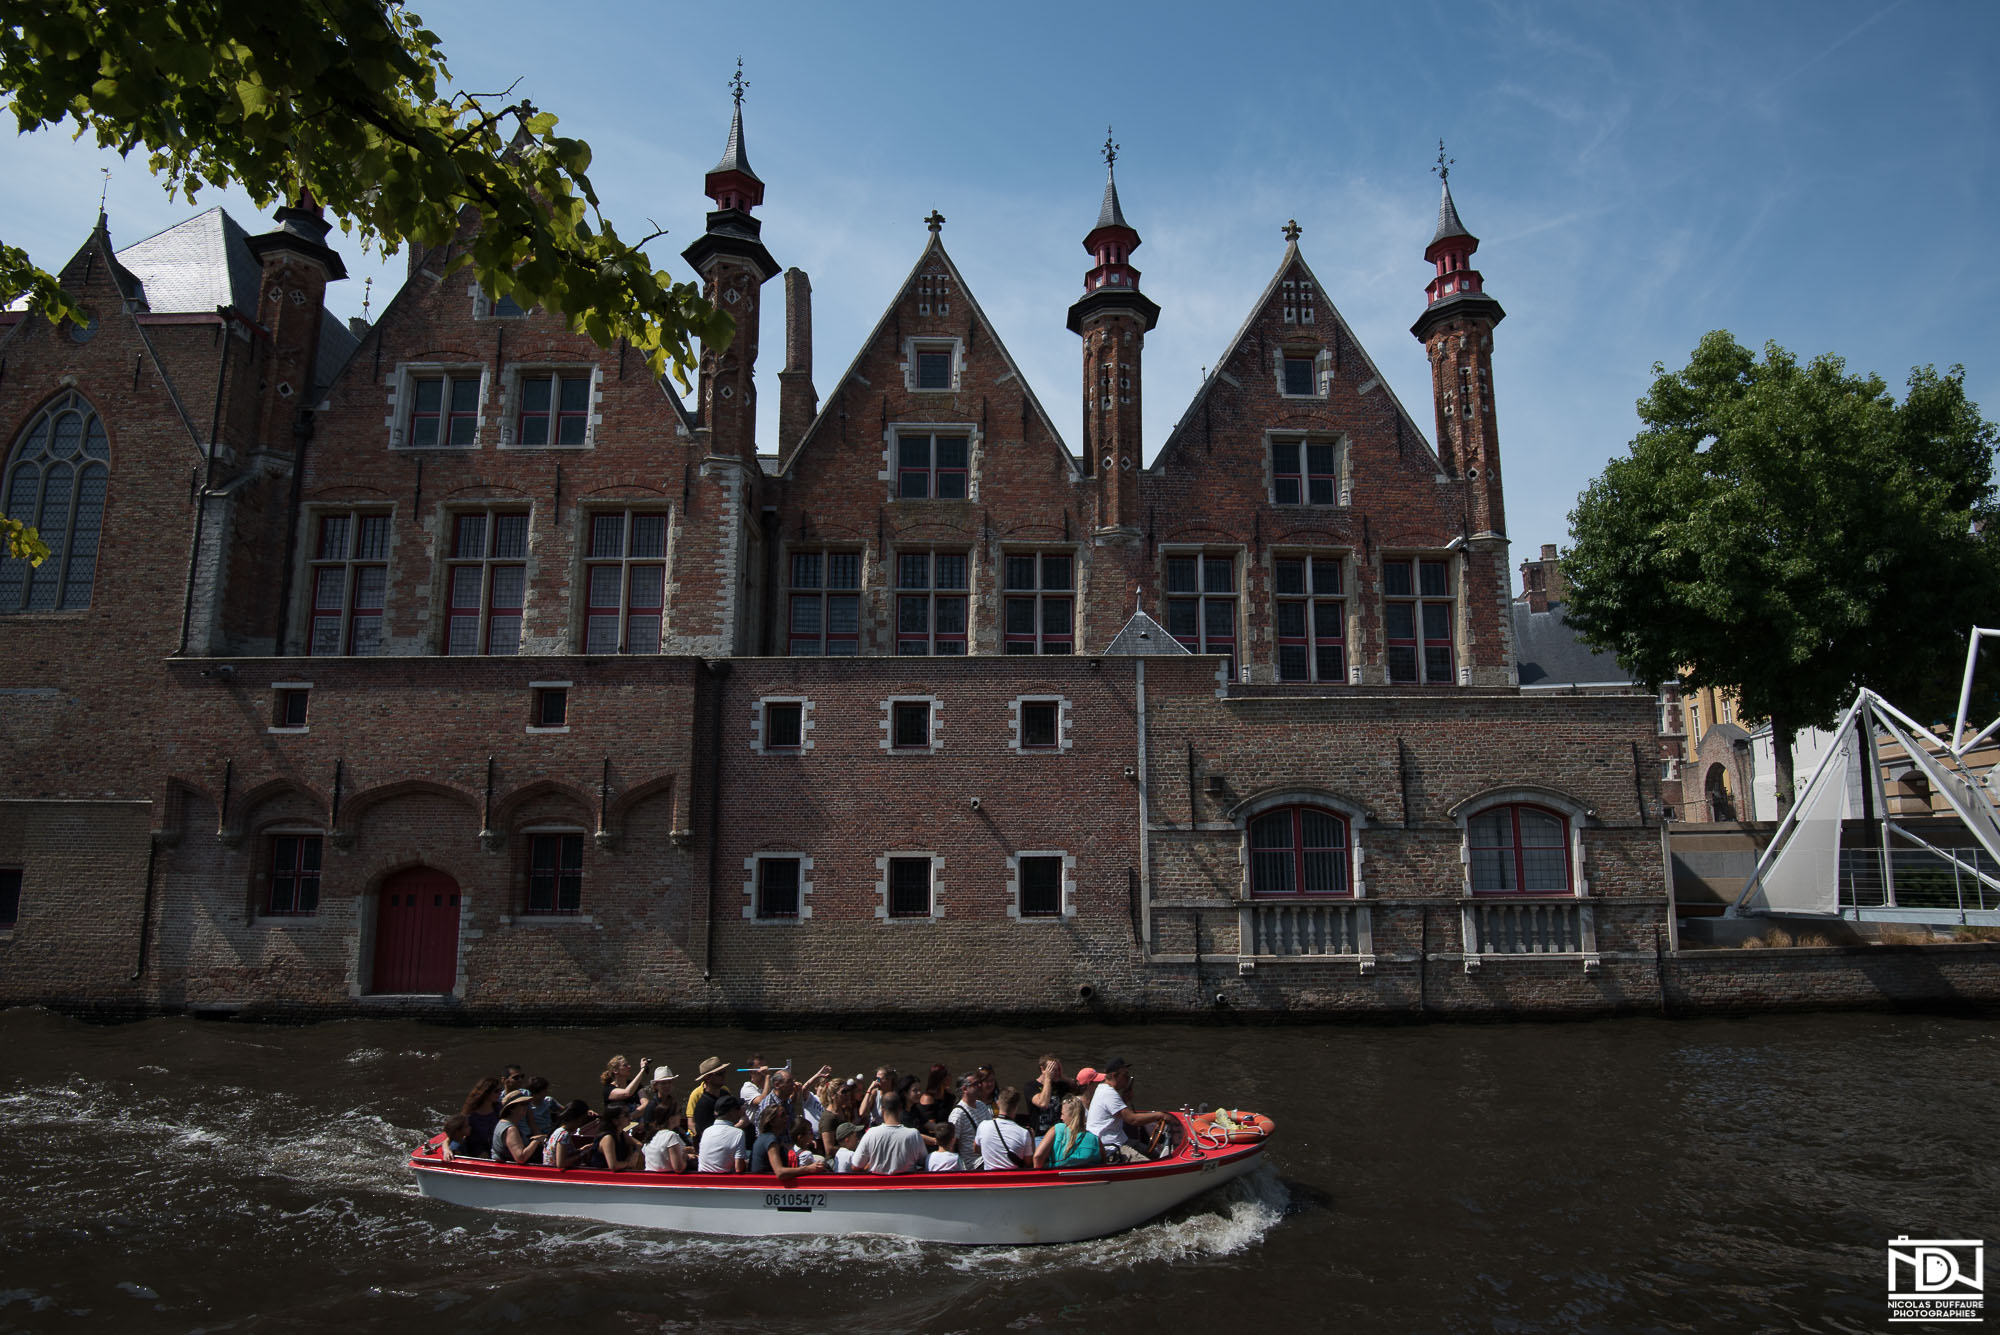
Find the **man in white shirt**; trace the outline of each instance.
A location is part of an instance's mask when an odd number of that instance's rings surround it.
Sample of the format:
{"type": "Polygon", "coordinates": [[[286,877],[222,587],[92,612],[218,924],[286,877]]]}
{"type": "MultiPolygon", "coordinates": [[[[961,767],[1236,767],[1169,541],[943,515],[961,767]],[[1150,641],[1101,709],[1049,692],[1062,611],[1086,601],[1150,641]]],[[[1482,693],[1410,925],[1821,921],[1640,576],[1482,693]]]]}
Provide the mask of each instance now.
{"type": "Polygon", "coordinates": [[[1107,1157],[1115,1156],[1125,1162],[1142,1162],[1151,1158],[1150,1154],[1130,1142],[1130,1133],[1138,1132],[1156,1135],[1151,1129],[1165,1126],[1167,1114],[1155,1111],[1134,1111],[1127,1106],[1126,1096],[1132,1086],[1133,1070],[1124,1058],[1115,1058],[1104,1067],[1101,1082],[1096,1086],[1087,1115],[1086,1130],[1097,1136],[1106,1149],[1107,1157]]]}
{"type": "Polygon", "coordinates": [[[901,1124],[904,1111],[901,1095],[890,1093],[880,1098],[882,1124],[870,1129],[862,1136],[854,1154],[853,1171],[886,1175],[923,1171],[927,1152],[922,1137],[915,1129],[901,1124]]]}
{"type": "Polygon", "coordinates": [[[991,1107],[979,1098],[984,1089],[984,1078],[976,1072],[969,1072],[959,1081],[960,1097],[948,1116],[957,1133],[956,1145],[962,1171],[978,1170],[982,1165],[978,1137],[979,1128],[994,1117],[991,1107]]]}
{"type": "Polygon", "coordinates": [[[981,1158],[981,1167],[986,1170],[1005,1170],[1030,1166],[1033,1153],[1033,1139],[1029,1130],[1016,1121],[1023,1100],[1019,1089],[1010,1087],[999,1092],[997,1114],[979,1125],[977,1135],[981,1158]]]}
{"type": "Polygon", "coordinates": [[[716,1118],[700,1136],[698,1147],[698,1171],[706,1173],[737,1173],[746,1171],[749,1157],[742,1130],[738,1123],[743,1111],[741,1100],[733,1096],[726,1095],[715,1104],[716,1118]]]}

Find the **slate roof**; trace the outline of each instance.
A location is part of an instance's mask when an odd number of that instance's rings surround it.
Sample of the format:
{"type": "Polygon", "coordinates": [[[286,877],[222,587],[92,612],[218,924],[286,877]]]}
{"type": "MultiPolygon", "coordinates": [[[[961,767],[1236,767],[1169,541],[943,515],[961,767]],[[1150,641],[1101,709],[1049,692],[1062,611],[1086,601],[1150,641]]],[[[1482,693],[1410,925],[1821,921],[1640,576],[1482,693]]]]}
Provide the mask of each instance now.
{"type": "MultiPolygon", "coordinates": [[[[262,268],[248,246],[248,234],[219,205],[116,253],[116,260],[140,282],[144,306],[152,313],[214,313],[218,306],[232,306],[255,319],[262,268]]],[[[315,369],[316,388],[325,388],[356,347],[359,341],[337,316],[323,311],[315,369]]]]}
{"type": "Polygon", "coordinates": [[[1430,244],[1434,245],[1441,241],[1451,237],[1472,235],[1459,218],[1447,181],[1443,186],[1439,208],[1438,225],[1430,244]]]}
{"type": "Polygon", "coordinates": [[[1188,655],[1190,651],[1169,633],[1166,628],[1142,611],[1137,611],[1103,651],[1105,656],[1188,655]]]}
{"type": "Polygon", "coordinates": [[[1512,605],[1520,686],[1545,689],[1574,686],[1637,685],[1631,674],[1618,664],[1614,653],[1594,651],[1583,644],[1565,618],[1561,604],[1553,604],[1548,612],[1533,612],[1524,600],[1512,605]]]}
{"type": "Polygon", "coordinates": [[[723,156],[709,174],[735,172],[761,183],[748,162],[744,141],[740,103],[733,113],[731,125],[723,156]]]}
{"type": "Polygon", "coordinates": [[[1115,183],[1115,175],[1108,171],[1106,189],[1099,216],[1095,228],[1116,227],[1130,229],[1122,213],[1115,183]]]}

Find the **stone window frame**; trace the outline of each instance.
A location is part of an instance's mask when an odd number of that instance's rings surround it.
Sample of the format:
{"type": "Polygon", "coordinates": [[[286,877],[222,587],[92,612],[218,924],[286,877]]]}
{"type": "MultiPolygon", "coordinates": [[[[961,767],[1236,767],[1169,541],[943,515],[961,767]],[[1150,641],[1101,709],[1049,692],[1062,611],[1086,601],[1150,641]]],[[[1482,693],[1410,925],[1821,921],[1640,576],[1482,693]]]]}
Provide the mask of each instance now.
{"type": "Polygon", "coordinates": [[[876,901],[873,914],[878,922],[887,925],[936,923],[946,915],[942,900],[944,896],[944,880],[941,874],[946,860],[934,851],[921,849],[899,849],[886,852],[874,860],[879,874],[876,884],[876,901]],[[930,914],[926,916],[892,916],[889,911],[891,871],[892,861],[927,859],[930,865],[930,914]]]}
{"type": "Polygon", "coordinates": [[[920,394],[955,394],[961,392],[963,380],[965,340],[958,335],[933,335],[911,334],[902,339],[900,368],[906,392],[920,394]],[[944,352],[950,357],[950,384],[946,387],[921,388],[918,383],[918,354],[944,352]]]}
{"type": "Polygon", "coordinates": [[[0,588],[13,605],[0,608],[0,615],[43,617],[90,611],[97,592],[100,557],[115,531],[106,527],[108,487],[111,450],[108,425],[93,404],[75,386],[74,376],[63,376],[61,390],[29,413],[22,431],[0,451],[0,503],[27,503],[26,518],[39,514],[56,522],[41,524],[43,540],[53,553],[36,568],[21,559],[0,558],[0,588]],[[47,488],[50,476],[59,468],[67,471],[67,499],[56,517],[47,488]],[[58,426],[74,416],[77,430],[68,455],[60,453],[64,440],[58,426]],[[50,606],[33,607],[39,588],[50,589],[50,606]]]}
{"type": "Polygon", "coordinates": [[[1345,509],[1352,507],[1352,438],[1346,431],[1299,428],[1269,428],[1262,434],[1262,459],[1266,503],[1283,511],[1345,509]],[[1334,498],[1329,503],[1311,500],[1310,478],[1317,475],[1311,473],[1306,450],[1311,445],[1331,445],[1335,451],[1334,498]],[[1299,471],[1300,499],[1296,502],[1279,500],[1276,455],[1279,444],[1295,442],[1300,450],[1299,471]]]}
{"type": "Polygon", "coordinates": [[[569,696],[574,687],[574,681],[567,679],[532,680],[528,684],[530,699],[530,710],[525,731],[531,735],[568,734],[571,730],[569,696]],[[541,720],[544,715],[546,695],[561,695],[561,710],[563,721],[559,724],[544,724],[541,720]]]}
{"type": "Polygon", "coordinates": [[[815,889],[811,874],[814,870],[814,859],[803,851],[782,849],[759,851],[743,858],[743,867],[746,874],[744,885],[745,902],[742,909],[742,920],[759,925],[802,925],[812,918],[812,906],[809,899],[815,889]],[[758,888],[761,877],[761,863],[770,860],[790,860],[799,863],[798,912],[793,917],[758,915],[758,888]]]}
{"type": "Polygon", "coordinates": [[[473,302],[473,318],[480,321],[495,320],[517,321],[526,319],[540,307],[521,307],[517,300],[509,295],[496,300],[476,283],[468,284],[467,291],[473,302]],[[516,309],[510,312],[498,309],[500,300],[514,301],[516,309]]]}
{"type": "Polygon", "coordinates": [[[1286,343],[1272,348],[1274,388],[1281,399],[1298,402],[1310,400],[1328,401],[1334,374],[1332,349],[1324,344],[1286,343]],[[1292,360],[1310,360],[1313,365],[1313,389],[1304,393],[1294,393],[1287,388],[1286,363],[1292,360]]]}
{"type": "Polygon", "coordinates": [[[1060,924],[1074,920],[1077,915],[1076,900],[1076,855],[1057,849],[1031,849],[1009,854],[1007,858],[1008,877],[1007,886],[1009,901],[1006,912],[1008,919],[1026,924],[1060,924]],[[1062,866],[1059,888],[1059,913],[1052,915],[1025,915],[1021,910],[1020,860],[1029,857],[1060,858],[1062,866]]]}
{"type": "Polygon", "coordinates": [[[447,502],[438,507],[437,557],[434,564],[439,584],[433,603],[436,628],[437,657],[514,657],[523,655],[529,627],[528,610],[536,592],[535,579],[539,565],[536,549],[536,505],[531,498],[494,497],[455,504],[447,502]],[[516,649],[507,654],[490,654],[493,612],[493,574],[496,567],[522,567],[521,627],[516,649]],[[456,606],[453,601],[456,568],[481,566],[480,600],[477,618],[477,648],[468,654],[454,655],[450,649],[456,606]],[[497,544],[497,520],[514,517],[526,518],[523,552],[519,557],[492,554],[497,544]],[[456,552],[461,518],[484,516],[482,555],[460,557],[456,552]]]}
{"type": "Polygon", "coordinates": [[[941,734],[943,728],[942,713],[943,700],[935,695],[903,694],[889,697],[878,702],[882,714],[878,724],[884,734],[878,740],[878,747],[887,754],[901,756],[934,755],[945,749],[941,734]],[[904,747],[895,745],[894,726],[896,704],[927,703],[929,710],[928,745],[924,747],[904,747]]]}
{"type": "Polygon", "coordinates": [[[384,374],[388,409],[383,423],[389,434],[388,448],[393,452],[460,454],[477,451],[489,442],[489,406],[494,396],[493,369],[490,364],[459,359],[400,361],[384,374]],[[418,446],[409,442],[409,425],[414,404],[414,386],[418,380],[439,376],[468,378],[477,374],[480,385],[473,441],[463,445],[438,444],[418,446]]]}
{"type": "Polygon", "coordinates": [[[273,723],[266,728],[267,734],[284,735],[305,735],[311,732],[311,701],[312,681],[282,680],[271,682],[270,688],[273,698],[273,723]],[[295,727],[284,722],[286,715],[285,708],[291,697],[302,694],[306,699],[306,722],[295,727]]]}
{"type": "Polygon", "coordinates": [[[1252,559],[1246,543],[1192,543],[1162,544],[1157,560],[1159,613],[1157,620],[1192,654],[1226,654],[1224,681],[1238,680],[1240,673],[1247,671],[1249,574],[1252,559]],[[1231,615],[1233,637],[1226,652],[1208,647],[1207,604],[1213,599],[1228,599],[1235,605],[1231,615]],[[1172,602],[1191,599],[1196,602],[1196,645],[1190,647],[1184,638],[1173,631],[1172,602]],[[1190,559],[1197,561],[1197,588],[1193,590],[1170,590],[1167,577],[1170,559],[1190,559]],[[1224,558],[1231,563],[1232,589],[1226,593],[1209,591],[1207,560],[1224,558]]]}
{"type": "Polygon", "coordinates": [[[395,505],[370,502],[308,502],[302,506],[300,518],[304,540],[298,544],[296,575],[304,592],[291,616],[298,657],[382,656],[387,650],[388,605],[395,590],[396,547],[399,539],[395,505]],[[364,567],[381,567],[383,584],[383,606],[375,617],[381,624],[373,654],[354,654],[356,612],[376,610],[357,608],[355,600],[357,570],[364,567]],[[317,605],[320,570],[341,567],[342,593],[339,615],[338,650],[329,654],[315,653],[315,624],[322,610],[317,605]],[[340,517],[349,520],[343,556],[323,558],[320,554],[325,520],[340,517]],[[386,520],[384,551],[379,557],[361,554],[362,520],[378,519],[386,520]]]}
{"type": "Polygon", "coordinates": [[[1354,547],[1320,547],[1288,544],[1269,549],[1264,559],[1267,575],[1271,664],[1274,680],[1284,685],[1361,685],[1361,667],[1356,649],[1359,636],[1359,600],[1354,592],[1362,565],[1354,547]],[[1308,676],[1304,682],[1284,679],[1280,663],[1279,603],[1302,602],[1308,605],[1308,676]],[[1337,600],[1342,606],[1342,650],[1346,671],[1337,679],[1320,676],[1318,669],[1318,638],[1314,616],[1318,604],[1337,600]],[[1328,596],[1312,590],[1312,561],[1331,559],[1339,564],[1341,592],[1328,596]],[[1305,593],[1283,592],[1278,588],[1278,561],[1304,560],[1309,591],[1305,593]]]}
{"type": "MultiPolygon", "coordinates": [[[[605,379],[603,366],[594,360],[531,360],[504,363],[499,380],[497,416],[496,448],[513,452],[548,452],[571,453],[595,449],[602,426],[605,379]],[[515,437],[523,379],[528,376],[577,374],[587,371],[590,379],[589,402],[583,442],[574,444],[558,444],[554,440],[538,445],[521,444],[515,437]]],[[[557,408],[552,400],[551,411],[552,427],[557,408]]]]}
{"type": "Polygon", "coordinates": [[[815,541],[787,545],[782,555],[785,578],[783,612],[786,657],[854,657],[860,655],[863,625],[867,619],[869,594],[867,552],[865,547],[822,543],[815,541]],[[854,596],[856,608],[856,628],[853,634],[836,636],[830,628],[832,598],[854,596]],[[817,600],[819,629],[812,636],[800,636],[793,630],[793,606],[801,597],[817,600]],[[853,588],[831,586],[832,557],[854,557],[856,564],[856,579],[853,588]],[[796,584],[796,557],[818,557],[818,583],[808,586],[796,584]],[[810,639],[820,651],[814,655],[795,652],[794,640],[810,639]],[[827,654],[826,648],[835,642],[854,645],[855,654],[827,654]]]}
{"type": "Polygon", "coordinates": [[[1452,550],[1430,549],[1396,549],[1377,552],[1373,573],[1376,581],[1375,595],[1381,617],[1384,683],[1399,686],[1445,687],[1470,685],[1470,666],[1465,657],[1465,571],[1452,550]],[[1434,643],[1423,632],[1423,606],[1441,603],[1450,606],[1449,641],[1452,669],[1446,680],[1431,680],[1426,650],[1434,643]],[[1412,609],[1414,641],[1391,641],[1388,624],[1390,604],[1409,604],[1412,609]],[[1394,647],[1413,647],[1417,674],[1413,681],[1397,681],[1392,672],[1390,651],[1394,647]],[[1405,595],[1389,592],[1386,569],[1393,564],[1409,564],[1411,573],[1411,591],[1405,595]],[[1423,567],[1431,563],[1445,567],[1447,587],[1443,595],[1423,593],[1423,567]]]}
{"type": "Polygon", "coordinates": [[[333,845],[330,831],[307,820],[281,817],[269,825],[256,830],[251,892],[251,921],[255,924],[295,925],[321,920],[321,903],[326,871],[326,857],[333,845]],[[309,911],[275,912],[270,907],[276,849],[275,841],[280,838],[314,838],[320,841],[320,867],[314,891],[314,907],[309,911]]]}
{"type": "Polygon", "coordinates": [[[753,753],[769,755],[801,755],[814,749],[812,734],[815,724],[812,715],[816,703],[809,697],[802,695],[765,695],[758,698],[752,708],[750,749],[753,753]],[[765,710],[771,704],[794,704],[800,706],[800,743],[793,747],[772,747],[764,742],[765,710]]]}
{"type": "Polygon", "coordinates": [[[1075,655],[1080,637],[1078,612],[1083,603],[1082,564],[1075,545],[1059,544],[1010,546],[1001,549],[994,580],[998,615],[996,619],[1001,653],[1010,655],[1013,644],[1026,642],[1010,634],[1008,618],[1010,601],[1033,600],[1035,628],[1032,637],[1034,653],[1016,655],[1021,657],[1075,655]],[[1069,602],[1070,632],[1064,649],[1052,651],[1046,646],[1065,643],[1062,637],[1049,637],[1044,628],[1044,606],[1051,601],[1069,602]],[[1068,588],[1044,587],[1045,561],[1051,557],[1066,559],[1070,567],[1068,588]],[[1009,562],[1026,559],[1034,561],[1035,585],[1031,588],[1016,588],[1009,585],[1009,562]]]}
{"type": "MultiPolygon", "coordinates": [[[[934,501],[936,497],[904,499],[900,495],[900,437],[905,434],[925,434],[930,436],[963,434],[967,441],[967,491],[964,504],[981,500],[981,475],[985,435],[977,422],[957,420],[924,421],[918,420],[891,421],[883,427],[881,458],[882,466],[878,473],[878,480],[885,488],[885,503],[906,505],[934,501]]],[[[926,393],[942,393],[946,391],[920,391],[926,393]]],[[[936,469],[933,463],[932,476],[934,482],[936,469]]],[[[840,544],[828,544],[837,549],[840,544]]]]}
{"type": "Polygon", "coordinates": [[[577,654],[596,657],[651,657],[670,652],[667,632],[676,555],[676,529],[674,504],[664,496],[589,500],[578,503],[571,568],[570,642],[577,654]],[[632,650],[630,634],[634,610],[631,598],[633,568],[652,566],[660,568],[659,647],[654,651],[632,650]],[[618,649],[611,651],[589,649],[593,568],[619,566],[618,649]],[[658,517],[663,521],[662,551],[658,557],[632,555],[634,519],[658,517]],[[596,520],[609,515],[622,516],[621,557],[594,556],[596,520]]]}
{"type": "Polygon", "coordinates": [[[1458,825],[1462,898],[1486,901],[1543,898],[1591,900],[1590,882],[1581,832],[1596,817],[1595,809],[1562,791],[1531,785],[1517,785],[1484,790],[1448,808],[1447,815],[1458,825]],[[1570,889],[1563,891],[1477,891],[1473,889],[1469,824],[1472,818],[1498,806],[1526,806],[1542,808],[1565,819],[1570,889]]]}
{"type": "Polygon", "coordinates": [[[1261,792],[1240,802],[1228,814],[1236,829],[1240,863],[1237,899],[1243,904],[1365,902],[1368,898],[1365,868],[1367,857],[1365,835],[1369,823],[1365,805],[1322,788],[1292,787],[1261,792]],[[1316,807],[1340,817],[1347,823],[1350,894],[1340,895],[1309,895],[1302,892],[1287,896],[1257,896],[1252,892],[1249,826],[1252,820],[1277,808],[1316,807]]]}
{"type": "Polygon", "coordinates": [[[1044,756],[1065,754],[1075,746],[1074,734],[1073,703],[1067,696],[1057,693],[1041,692],[1017,696],[1010,703],[1010,726],[1009,749],[1017,754],[1028,756],[1044,756]],[[1057,707],[1057,744],[1052,747],[1028,747],[1023,740],[1023,706],[1030,703],[1054,703],[1057,707]]]}

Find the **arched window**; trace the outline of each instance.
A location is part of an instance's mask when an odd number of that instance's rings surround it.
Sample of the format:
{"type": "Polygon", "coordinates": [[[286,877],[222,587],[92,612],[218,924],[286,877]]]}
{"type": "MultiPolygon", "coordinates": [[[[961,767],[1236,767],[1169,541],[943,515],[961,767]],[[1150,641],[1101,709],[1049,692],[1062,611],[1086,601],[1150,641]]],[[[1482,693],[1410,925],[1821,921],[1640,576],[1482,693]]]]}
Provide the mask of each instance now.
{"type": "Polygon", "coordinates": [[[1572,888],[1568,820],[1558,813],[1538,807],[1515,804],[1488,808],[1467,821],[1471,862],[1472,890],[1477,893],[1571,894],[1572,888]]]}
{"type": "Polygon", "coordinates": [[[1311,806],[1285,806],[1262,813],[1249,822],[1251,894],[1256,895],[1351,895],[1348,821],[1338,814],[1311,806]]]}
{"type": "Polygon", "coordinates": [[[0,614],[79,609],[89,607],[105,497],[108,463],[108,439],[98,415],[80,395],[71,390],[51,402],[34,418],[11,454],[0,493],[6,516],[35,527],[52,553],[37,569],[22,560],[0,560],[0,614]]]}

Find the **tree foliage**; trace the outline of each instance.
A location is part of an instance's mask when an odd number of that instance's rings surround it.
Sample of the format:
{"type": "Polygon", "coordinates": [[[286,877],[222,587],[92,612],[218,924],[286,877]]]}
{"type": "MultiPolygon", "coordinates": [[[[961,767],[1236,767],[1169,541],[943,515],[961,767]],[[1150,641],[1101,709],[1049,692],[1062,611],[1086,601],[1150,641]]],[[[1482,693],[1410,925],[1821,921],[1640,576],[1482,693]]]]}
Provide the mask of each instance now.
{"type": "MultiPolygon", "coordinates": [[[[557,118],[524,101],[492,106],[507,95],[442,94],[450,79],[436,34],[394,0],[18,0],[0,21],[0,86],[23,133],[73,120],[78,132],[126,155],[142,149],[153,171],[190,200],[205,185],[242,187],[261,208],[292,201],[303,187],[365,245],[435,247],[459,238],[450,267],[467,269],[489,293],[557,311],[604,347],[623,337],[658,375],[670,367],[682,384],[695,361],[692,339],[726,345],[733,325],[689,283],[677,283],[655,268],[641,249],[652,236],[628,245],[599,213],[586,142],[556,134],[557,118]],[[472,235],[461,236],[465,208],[478,215],[472,235]]],[[[52,320],[80,315],[72,299],[18,248],[0,246],[0,305],[26,294],[32,309],[52,320]]]]}
{"type": "Polygon", "coordinates": [[[1825,354],[1804,364],[1770,343],[1761,361],[1722,330],[1704,337],[1686,368],[1671,373],[1656,363],[1652,389],[1637,405],[1643,429],[1582,495],[1570,518],[1574,545],[1562,559],[1570,585],[1569,620],[1590,645],[1615,651],[1623,665],[1651,684],[1674,678],[1737,691],[1744,715],[1772,720],[1782,793],[1790,799],[1790,740],[1799,727],[1831,725],[1858,686],[1870,686],[1909,710],[1944,712],[1954,701],[1969,626],[2000,608],[2000,542],[1993,476],[1996,431],[1964,393],[1962,368],[1912,370],[1900,405],[1878,377],[1849,375],[1841,358],[1825,354]]]}

